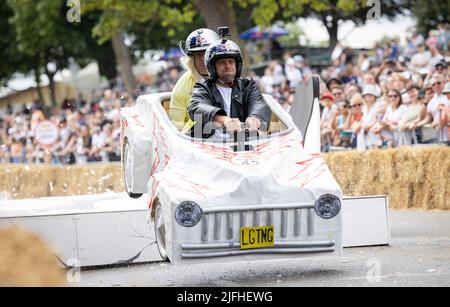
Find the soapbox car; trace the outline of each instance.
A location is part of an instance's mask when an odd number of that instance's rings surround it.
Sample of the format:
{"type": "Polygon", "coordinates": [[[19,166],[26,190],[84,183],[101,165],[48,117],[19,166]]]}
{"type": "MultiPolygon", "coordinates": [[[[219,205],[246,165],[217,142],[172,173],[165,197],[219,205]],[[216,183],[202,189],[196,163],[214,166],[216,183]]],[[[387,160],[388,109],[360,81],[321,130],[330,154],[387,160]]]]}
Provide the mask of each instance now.
{"type": "Polygon", "coordinates": [[[135,198],[147,193],[150,225],[154,228],[156,240],[161,257],[175,263],[207,261],[242,260],[276,258],[290,258],[318,253],[340,253],[342,249],[342,220],[341,211],[342,191],[320,155],[319,104],[319,80],[314,76],[310,82],[297,88],[295,102],[288,114],[275,99],[268,95],[263,96],[272,111],[272,120],[266,132],[256,137],[241,136],[218,142],[189,136],[180,132],[170,120],[167,113],[171,93],[161,93],[139,96],[135,106],[121,109],[122,136],[122,158],[126,190],[129,196],[135,198]]]}

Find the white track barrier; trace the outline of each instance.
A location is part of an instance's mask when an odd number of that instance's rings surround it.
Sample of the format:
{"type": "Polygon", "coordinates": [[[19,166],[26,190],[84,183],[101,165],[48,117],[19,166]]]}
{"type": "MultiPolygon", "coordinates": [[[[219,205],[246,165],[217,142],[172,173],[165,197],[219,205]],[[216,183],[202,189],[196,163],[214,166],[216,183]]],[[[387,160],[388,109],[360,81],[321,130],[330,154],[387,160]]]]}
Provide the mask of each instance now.
{"type": "MultiPolygon", "coordinates": [[[[43,198],[33,199],[0,201],[0,227],[13,226],[22,227],[36,233],[52,245],[62,264],[66,266],[91,266],[135,263],[157,261],[161,260],[154,238],[153,223],[148,223],[148,212],[145,197],[138,199],[131,199],[124,193],[110,193],[97,195],[43,198]]],[[[384,245],[389,244],[388,203],[385,196],[375,196],[373,197],[361,197],[345,198],[343,202],[343,227],[344,247],[359,246],[384,245]]]]}

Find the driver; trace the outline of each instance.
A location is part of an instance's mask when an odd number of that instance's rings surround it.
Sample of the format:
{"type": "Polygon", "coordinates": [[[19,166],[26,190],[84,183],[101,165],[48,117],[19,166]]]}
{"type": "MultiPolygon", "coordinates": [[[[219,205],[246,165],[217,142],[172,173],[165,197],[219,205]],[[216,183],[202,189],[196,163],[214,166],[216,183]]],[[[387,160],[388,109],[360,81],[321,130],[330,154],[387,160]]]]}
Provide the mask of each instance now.
{"type": "Polygon", "coordinates": [[[220,128],[224,128],[227,132],[241,132],[241,122],[245,124],[249,131],[267,128],[271,117],[271,111],[269,107],[265,102],[263,97],[256,83],[251,78],[240,78],[242,67],[242,57],[240,49],[238,45],[232,41],[224,38],[211,44],[206,51],[205,56],[205,64],[211,78],[202,83],[197,83],[194,88],[190,104],[188,108],[188,112],[191,119],[196,122],[193,133],[197,135],[197,129],[201,128],[202,133],[202,137],[207,138],[215,134],[220,134],[220,128]],[[205,129],[206,124],[211,126],[211,122],[213,129],[209,128],[205,129]]]}
{"type": "Polygon", "coordinates": [[[173,88],[170,103],[169,117],[178,129],[185,133],[193,126],[193,122],[191,122],[187,113],[187,109],[195,83],[204,81],[209,78],[208,72],[205,66],[204,59],[204,55],[207,48],[211,43],[219,39],[217,33],[209,29],[202,28],[191,32],[187,38],[184,46],[182,46],[182,42],[180,42],[180,48],[185,55],[181,60],[187,71],[182,75],[173,88]]]}

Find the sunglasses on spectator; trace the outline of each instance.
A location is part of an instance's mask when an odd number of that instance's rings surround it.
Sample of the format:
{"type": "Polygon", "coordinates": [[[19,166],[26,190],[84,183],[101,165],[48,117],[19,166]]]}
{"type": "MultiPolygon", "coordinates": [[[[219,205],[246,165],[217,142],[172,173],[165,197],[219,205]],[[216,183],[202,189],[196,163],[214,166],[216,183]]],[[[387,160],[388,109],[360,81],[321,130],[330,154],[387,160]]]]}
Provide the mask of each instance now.
{"type": "Polygon", "coordinates": [[[399,96],[395,94],[393,95],[388,95],[389,98],[396,98],[399,96]]]}
{"type": "Polygon", "coordinates": [[[349,107],[354,108],[362,106],[362,104],[355,104],[349,107]]]}
{"type": "Polygon", "coordinates": [[[439,81],[434,83],[433,82],[432,86],[440,85],[443,83],[439,81]]]}

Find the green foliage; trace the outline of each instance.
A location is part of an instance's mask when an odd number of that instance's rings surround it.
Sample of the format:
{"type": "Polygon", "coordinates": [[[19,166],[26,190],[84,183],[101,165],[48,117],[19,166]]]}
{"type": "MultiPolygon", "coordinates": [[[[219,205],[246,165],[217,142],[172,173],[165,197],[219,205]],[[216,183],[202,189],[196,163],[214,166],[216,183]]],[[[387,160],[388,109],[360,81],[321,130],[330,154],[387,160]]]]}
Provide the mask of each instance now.
{"type": "Polygon", "coordinates": [[[428,32],[433,29],[437,29],[438,25],[441,24],[450,23],[450,0],[417,0],[411,9],[412,14],[417,18],[417,26],[419,31],[424,35],[428,35],[428,32]]]}
{"type": "Polygon", "coordinates": [[[285,36],[281,36],[278,40],[283,46],[288,47],[294,47],[299,45],[299,38],[304,35],[304,33],[297,22],[290,22],[285,25],[285,29],[289,32],[289,34],[285,36]]]}
{"type": "Polygon", "coordinates": [[[182,0],[166,0],[162,1],[152,0],[89,0],[82,6],[83,14],[97,10],[102,11],[102,15],[98,24],[94,27],[93,34],[98,37],[100,42],[103,42],[110,39],[115,32],[120,29],[128,30],[132,27],[137,24],[149,23],[151,25],[157,23],[165,28],[165,33],[169,38],[174,36],[181,31],[182,31],[186,24],[192,23],[196,13],[192,6],[189,2],[182,0]]]}

